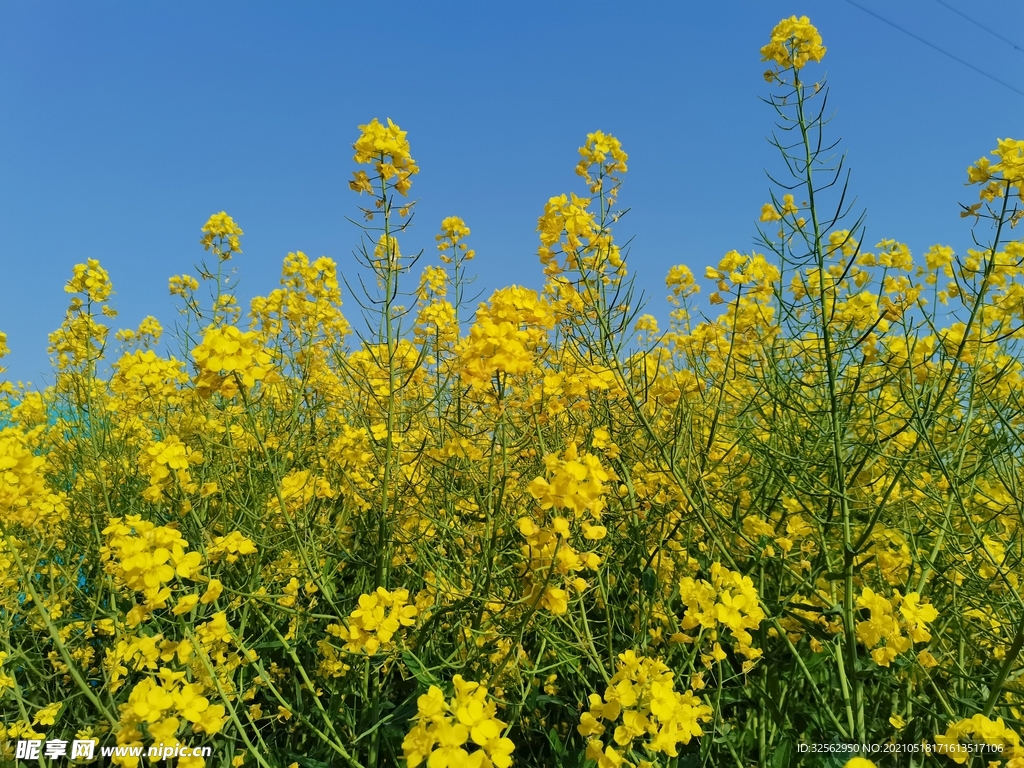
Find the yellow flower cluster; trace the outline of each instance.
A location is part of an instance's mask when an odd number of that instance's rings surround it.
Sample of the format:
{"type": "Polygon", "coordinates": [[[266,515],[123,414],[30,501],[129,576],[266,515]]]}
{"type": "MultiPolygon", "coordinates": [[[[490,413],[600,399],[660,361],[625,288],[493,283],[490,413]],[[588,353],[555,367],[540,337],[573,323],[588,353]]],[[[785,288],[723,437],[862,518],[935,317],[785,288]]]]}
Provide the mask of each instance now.
{"type": "Polygon", "coordinates": [[[295,252],[287,254],[282,265],[281,288],[275,290],[265,297],[254,297],[251,302],[251,313],[254,317],[253,325],[264,337],[284,336],[283,344],[296,347],[295,354],[301,358],[311,344],[344,338],[351,329],[340,311],[341,295],[336,263],[325,256],[311,262],[303,252],[295,252]]]}
{"type": "Polygon", "coordinates": [[[590,543],[606,538],[608,531],[600,522],[605,503],[606,483],[614,476],[602,466],[598,457],[589,453],[579,454],[576,444],[572,442],[562,455],[548,454],[544,459],[547,477],[535,477],[526,488],[538,503],[539,513],[519,519],[517,528],[527,541],[521,548],[523,560],[519,567],[531,589],[530,601],[555,614],[564,614],[568,607],[568,586],[580,594],[588,588],[588,582],[576,573],[585,569],[597,571],[602,559],[596,552],[581,551],[579,537],[590,543]],[[562,517],[553,513],[562,510],[570,511],[570,518],[562,517]]]}
{"type": "MultiPolygon", "coordinates": [[[[782,71],[791,68],[798,70],[803,68],[809,60],[820,62],[826,51],[819,33],[806,16],[792,17],[781,20],[772,31],[770,42],[761,48],[762,61],[774,61],[782,71]]],[[[764,75],[769,80],[778,75],[770,70],[764,75]]]]}
{"type": "MultiPolygon", "coordinates": [[[[865,586],[856,602],[858,607],[867,609],[870,613],[869,618],[857,623],[856,631],[858,640],[871,650],[871,658],[880,666],[887,667],[900,654],[910,649],[913,643],[927,643],[932,637],[926,626],[938,618],[938,611],[929,603],[921,603],[921,596],[914,591],[903,597],[897,589],[890,601],[865,586]]],[[[928,650],[923,650],[917,659],[925,666],[935,666],[934,660],[928,650]]]]}
{"type": "Polygon", "coordinates": [[[279,493],[272,494],[266,505],[268,512],[293,514],[311,503],[314,498],[321,499],[329,499],[337,497],[337,492],[332,489],[330,483],[322,477],[315,477],[309,470],[294,470],[281,479],[279,493]]]}
{"type": "Polygon", "coordinates": [[[1024,748],[1018,733],[1006,725],[1000,716],[994,720],[982,714],[977,714],[972,717],[963,719],[948,725],[945,733],[935,735],[934,741],[937,746],[936,751],[950,758],[956,764],[967,764],[977,750],[968,748],[960,742],[967,737],[975,744],[981,743],[997,747],[999,760],[997,764],[1009,768],[1024,768],[1024,748]]]}
{"type": "MultiPolygon", "coordinates": [[[[631,650],[618,655],[619,663],[615,674],[610,680],[604,696],[592,693],[589,698],[589,711],[582,714],[576,731],[588,739],[586,757],[602,768],[633,767],[637,765],[624,758],[633,750],[636,739],[646,738],[641,745],[646,752],[674,757],[679,756],[679,747],[704,734],[700,723],[712,720],[712,708],[701,702],[690,689],[681,694],[674,688],[674,673],[660,660],[638,656],[631,650]],[[607,730],[604,720],[613,723],[621,719],[621,724],[615,727],[612,737],[617,748],[600,740],[607,730]]],[[[652,766],[652,761],[640,760],[640,768],[652,766]]]]}
{"type": "Polygon", "coordinates": [[[428,768],[509,768],[512,764],[513,742],[501,734],[508,726],[496,717],[496,704],[488,695],[487,688],[476,682],[466,681],[460,674],[453,677],[455,695],[447,701],[440,687],[431,685],[428,692],[418,698],[414,724],[402,743],[404,757],[409,768],[415,768],[426,761],[428,768]]]}
{"type": "MultiPolygon", "coordinates": [[[[353,351],[349,358],[349,363],[353,371],[357,371],[363,385],[379,397],[385,397],[390,390],[391,382],[388,361],[389,352],[386,344],[366,344],[360,349],[353,351]]],[[[408,381],[408,386],[415,386],[422,382],[424,375],[423,367],[417,365],[420,359],[419,350],[407,339],[401,339],[390,354],[391,358],[390,364],[408,381]]],[[[383,434],[373,434],[374,439],[380,439],[383,434]]]]}
{"type": "Polygon", "coordinates": [[[700,288],[695,282],[692,271],[687,265],[674,265],[666,276],[666,287],[670,289],[673,294],[668,298],[673,305],[678,306],[680,301],[700,292],[700,288]]]}
{"type": "Polygon", "coordinates": [[[718,281],[716,293],[711,295],[711,303],[722,303],[721,293],[737,289],[743,286],[743,292],[748,296],[764,302],[774,296],[775,286],[780,276],[779,269],[768,261],[763,254],[755,253],[749,256],[734,250],[727,253],[720,261],[717,268],[707,267],[705,271],[705,277],[718,281]]]}
{"type": "MultiPolygon", "coordinates": [[[[236,667],[255,661],[258,657],[256,652],[244,647],[229,623],[225,611],[216,611],[205,623],[195,626],[195,635],[200,647],[216,667],[215,674],[229,672],[236,667]]],[[[193,672],[207,682],[209,687],[216,687],[206,668],[200,665],[193,665],[193,672]]]]}
{"type": "MultiPolygon", "coordinates": [[[[0,695],[7,689],[15,687],[15,679],[6,671],[0,668],[0,695]]],[[[9,657],[10,654],[6,652],[0,652],[0,667],[4,665],[9,657]]]]}
{"type": "MultiPolygon", "coordinates": [[[[609,285],[619,282],[626,274],[625,263],[620,248],[614,242],[609,228],[601,224],[590,209],[592,199],[579,197],[573,193],[551,197],[545,207],[544,213],[538,220],[537,230],[540,234],[541,246],[537,252],[548,278],[557,278],[567,272],[578,274],[580,283],[609,285]],[[563,262],[559,262],[559,256],[565,257],[563,262]]],[[[617,190],[617,178],[616,185],[602,191],[609,208],[614,202],[617,190]]],[[[606,176],[602,175],[590,185],[600,190],[606,176]]],[[[618,170],[620,163],[613,159],[608,166],[618,170]]],[[[608,144],[616,139],[609,136],[602,140],[608,144]]],[[[592,152],[585,146],[582,151],[592,152]]]]}
{"type": "MultiPolygon", "coordinates": [[[[117,741],[120,746],[143,746],[143,724],[149,740],[153,743],[174,747],[181,744],[177,737],[184,723],[191,725],[191,737],[188,741],[195,744],[197,734],[217,734],[228,719],[223,704],[211,704],[206,696],[203,684],[185,682],[186,674],[162,666],[154,677],[145,677],[132,688],[126,702],[122,705],[117,741]]],[[[122,755],[112,758],[112,762],[131,768],[138,765],[138,757],[122,755]]],[[[202,759],[190,757],[178,760],[178,764],[198,768],[206,764],[202,759]]]]}
{"type": "MultiPolygon", "coordinates": [[[[33,729],[31,724],[27,720],[19,719],[13,721],[9,725],[0,723],[0,738],[9,742],[20,739],[37,739],[41,740],[46,738],[46,734],[33,729]]],[[[5,752],[13,754],[13,750],[8,748],[5,752]]]]}
{"type": "Polygon", "coordinates": [[[52,725],[55,723],[60,711],[63,706],[61,702],[53,702],[37,710],[33,718],[33,723],[41,725],[52,725]]]}
{"type": "Polygon", "coordinates": [[[462,252],[462,259],[469,261],[475,256],[475,251],[467,249],[467,245],[462,241],[470,235],[470,229],[461,218],[453,216],[442,219],[441,228],[441,233],[434,237],[438,242],[437,248],[440,252],[440,259],[446,263],[451,263],[458,258],[458,253],[462,252]]]}
{"type": "Polygon", "coordinates": [[[415,624],[418,611],[415,605],[409,605],[409,590],[402,588],[390,591],[380,586],[373,593],[360,595],[357,607],[349,616],[347,627],[337,624],[328,624],[326,632],[345,641],[345,650],[349,652],[373,654],[390,651],[395,645],[395,636],[402,627],[410,627],[415,624]]]}
{"type": "Polygon", "coordinates": [[[86,295],[89,301],[100,303],[106,301],[112,293],[112,285],[107,272],[96,259],[88,259],[85,264],[76,264],[73,268],[73,276],[65,286],[65,293],[82,293],[86,295]]]}
{"type": "MultiPolygon", "coordinates": [[[[603,467],[598,457],[588,452],[580,455],[576,443],[571,443],[560,457],[556,452],[544,456],[545,477],[537,477],[530,482],[528,490],[542,510],[567,510],[572,513],[573,520],[578,520],[585,512],[598,521],[606,505],[607,482],[613,479],[611,472],[603,467]]],[[[592,526],[585,521],[584,536],[589,539],[602,539],[605,532],[600,526],[592,526]]]]}
{"type": "MultiPolygon", "coordinates": [[[[998,162],[994,163],[984,156],[968,168],[968,180],[970,184],[985,184],[980,193],[981,200],[990,202],[1002,196],[1009,190],[1015,189],[1019,198],[1024,202],[1024,140],[1006,139],[997,139],[997,147],[990,153],[998,158],[998,162]]],[[[965,211],[964,215],[976,213],[979,203],[965,211]]],[[[1011,219],[1013,223],[1019,222],[1022,218],[1019,210],[1011,219]]]]}
{"type": "Polygon", "coordinates": [[[163,406],[175,407],[180,405],[182,397],[181,387],[189,381],[184,369],[184,362],[172,358],[161,358],[153,349],[146,349],[127,353],[113,363],[114,374],[110,382],[111,391],[123,400],[111,402],[111,410],[123,410],[129,412],[151,412],[163,406]]]}
{"type": "MultiPolygon", "coordinates": [[[[225,211],[212,215],[202,229],[203,235],[200,241],[205,250],[212,250],[220,261],[228,261],[234,253],[241,253],[239,236],[245,234],[225,211]]],[[[172,294],[174,291],[174,278],[172,278],[172,294]]]]}
{"type": "Polygon", "coordinates": [[[142,493],[145,499],[153,503],[158,503],[175,480],[186,493],[194,492],[198,486],[192,480],[188,467],[203,463],[202,454],[184,443],[178,436],[170,435],[165,440],[152,442],[141,453],[139,459],[140,468],[148,475],[150,486],[142,493]]]}
{"type": "Polygon", "coordinates": [[[104,671],[110,681],[112,690],[117,691],[122,687],[124,678],[131,673],[146,670],[155,671],[162,662],[169,662],[175,658],[182,664],[187,663],[192,657],[192,644],[186,640],[177,642],[166,639],[162,633],[151,635],[128,636],[118,639],[115,646],[108,651],[103,661],[104,671]]]}
{"type": "MultiPolygon", "coordinates": [[[[373,164],[379,180],[383,183],[387,183],[393,178],[397,179],[393,184],[395,190],[406,196],[411,186],[411,177],[420,170],[411,156],[409,143],[404,132],[388,118],[386,127],[375,118],[369,124],[358,126],[362,134],[353,145],[355,151],[354,160],[361,164],[373,164]]],[[[349,186],[355,191],[374,194],[373,182],[363,170],[356,172],[349,186]]]]}
{"type": "Polygon", "coordinates": [[[190,275],[176,275],[169,278],[168,287],[170,295],[177,296],[188,299],[199,287],[199,283],[197,279],[190,275]]]}
{"type": "Polygon", "coordinates": [[[0,519],[5,524],[15,523],[27,527],[48,524],[67,517],[68,513],[65,494],[52,491],[46,482],[47,459],[36,454],[22,431],[13,427],[0,430],[0,519]]]}
{"type": "MultiPolygon", "coordinates": [[[[772,203],[765,203],[761,210],[760,221],[765,222],[779,221],[786,217],[795,217],[799,212],[800,208],[796,205],[794,196],[787,192],[783,197],[783,205],[779,209],[772,203]]],[[[799,228],[803,226],[804,219],[793,219],[799,228]]]]}
{"type": "Polygon", "coordinates": [[[563,271],[556,260],[560,251],[557,246],[565,235],[565,246],[571,251],[583,250],[591,246],[596,240],[599,230],[598,225],[589,209],[591,199],[578,197],[573,192],[568,197],[564,195],[551,197],[545,206],[543,215],[539,218],[537,227],[542,245],[538,253],[544,266],[546,275],[555,275],[563,271]]]}
{"type": "MultiPolygon", "coordinates": [[[[85,295],[85,299],[76,295],[71,300],[60,328],[50,333],[48,351],[56,354],[56,367],[61,371],[66,371],[74,366],[87,365],[102,358],[108,331],[107,327],[97,321],[93,313],[92,304],[106,301],[112,293],[112,286],[107,271],[94,259],[90,259],[84,264],[78,264],[73,267],[73,276],[65,285],[65,292],[85,295]]],[[[104,316],[114,317],[118,314],[111,306],[104,304],[99,308],[104,316]]]]}
{"type": "Polygon", "coordinates": [[[212,327],[205,334],[202,343],[193,350],[193,358],[200,372],[196,388],[205,393],[219,392],[229,397],[237,393],[239,383],[249,389],[258,381],[273,378],[272,353],[261,345],[255,331],[243,332],[234,326],[212,327]]]}
{"type": "Polygon", "coordinates": [[[172,591],[167,584],[176,577],[193,580],[203,566],[202,556],[196,552],[185,552],[190,546],[178,530],[165,526],[157,526],[135,514],[123,518],[113,518],[102,532],[106,539],[106,544],[100,548],[100,557],[106,571],[122,581],[132,590],[143,593],[145,604],[134,608],[128,614],[129,626],[134,626],[144,619],[154,609],[165,607],[172,591]]]}
{"type": "MultiPolygon", "coordinates": [[[[15,392],[14,386],[6,380],[0,379],[0,396],[12,396],[15,392]]],[[[0,332],[0,360],[9,354],[10,350],[7,343],[7,337],[5,333],[0,332]]],[[[5,398],[0,398],[0,417],[10,408],[10,401],[5,398]]],[[[0,364],[0,377],[6,372],[6,368],[0,364]]]]}
{"type": "Polygon", "coordinates": [[[84,366],[94,362],[100,358],[108,333],[108,328],[90,315],[80,310],[69,311],[69,315],[58,329],[49,334],[48,352],[56,354],[56,367],[61,371],[78,366],[84,366]]]}
{"type": "Polygon", "coordinates": [[[217,562],[222,558],[229,563],[237,562],[238,556],[257,553],[257,549],[254,542],[237,531],[233,531],[225,536],[218,536],[213,539],[213,543],[207,547],[207,559],[211,562],[217,562]]]}
{"type": "Polygon", "coordinates": [[[571,529],[569,521],[561,516],[548,520],[543,528],[529,518],[523,518],[519,521],[518,528],[528,542],[522,547],[523,561],[519,569],[532,586],[531,602],[539,600],[539,606],[556,614],[564,614],[568,608],[568,590],[551,584],[555,573],[577,592],[583,592],[588,586],[587,580],[574,575],[584,568],[596,571],[602,559],[595,552],[579,552],[568,541],[571,529]]]}
{"type": "Polygon", "coordinates": [[[547,332],[554,325],[555,315],[551,305],[534,291],[515,286],[494,292],[488,303],[479,307],[476,320],[470,328],[468,336],[461,340],[455,351],[460,363],[461,375],[465,381],[479,391],[501,390],[504,386],[503,378],[525,373],[533,369],[537,358],[547,341],[547,332]]]}
{"type": "Polygon", "coordinates": [[[364,428],[358,428],[345,424],[328,448],[328,456],[343,472],[339,492],[352,501],[363,512],[369,507],[369,503],[364,496],[373,488],[372,474],[374,457],[372,452],[369,431],[364,428]]]}
{"type": "Polygon", "coordinates": [[[686,608],[680,627],[684,632],[672,637],[673,642],[693,643],[696,639],[685,633],[697,628],[708,632],[713,645],[710,655],[702,656],[702,661],[707,665],[726,658],[716,633],[719,626],[728,629],[737,644],[736,650],[747,659],[743,664],[744,672],[748,672],[762,655],[762,651],[752,647],[753,638],[749,630],[757,630],[765,616],[760,606],[759,596],[751,578],[730,570],[717,561],[710,568],[711,581],[685,576],[679,582],[680,599],[686,608]]]}
{"type": "Polygon", "coordinates": [[[425,299],[431,296],[435,296],[440,297],[446,295],[448,284],[448,274],[445,268],[440,266],[426,266],[423,271],[420,280],[420,286],[417,292],[419,298],[425,299]]]}
{"type": "MultiPolygon", "coordinates": [[[[603,189],[603,180],[607,177],[617,181],[615,174],[626,172],[628,156],[622,149],[621,142],[614,136],[598,131],[587,135],[586,144],[578,150],[581,157],[575,172],[585,180],[592,194],[600,194],[603,189]],[[598,176],[595,180],[591,174],[596,164],[598,176]]],[[[606,191],[611,194],[613,200],[615,195],[615,187],[606,191]]]]}

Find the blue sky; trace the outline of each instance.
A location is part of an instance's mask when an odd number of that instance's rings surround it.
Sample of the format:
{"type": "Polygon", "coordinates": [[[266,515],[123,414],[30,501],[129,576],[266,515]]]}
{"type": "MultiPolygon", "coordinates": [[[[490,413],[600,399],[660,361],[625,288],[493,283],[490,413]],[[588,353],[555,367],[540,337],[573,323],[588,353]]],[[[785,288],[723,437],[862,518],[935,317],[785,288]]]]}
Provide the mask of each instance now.
{"type": "MultiPolygon", "coordinates": [[[[958,202],[975,199],[964,185],[967,166],[1005,137],[1024,138],[1024,98],[842,0],[798,2],[530,2],[502,3],[36,2],[0,0],[0,327],[9,337],[8,378],[43,385],[51,381],[46,335],[61,324],[68,297],[62,289],[75,263],[97,257],[114,280],[118,327],[134,327],[150,313],[169,326],[176,317],[166,281],[202,259],[199,230],[211,213],[227,210],[244,230],[239,296],[244,300],[276,288],[282,259],[290,250],[333,257],[349,275],[360,233],[344,217],[357,215],[358,196],[347,188],[358,124],[391,116],[406,131],[421,172],[414,180],[417,221],[403,242],[403,252],[432,248],[439,221],[458,214],[471,226],[479,291],[511,284],[541,286],[535,222],[549,196],[582,189],[572,171],[586,133],[598,129],[618,135],[631,158],[620,201],[633,210],[616,227],[619,240],[632,236],[631,268],[652,300],[652,314],[664,314],[664,276],[672,264],[686,263],[698,273],[730,249],[750,250],[761,205],[769,198],[765,169],[779,170],[779,159],[766,141],[775,113],[758,99],[768,93],[758,51],[782,16],[808,14],[821,32],[829,52],[814,72],[827,73],[836,114],[829,133],[847,153],[859,206],[868,208],[868,242],[890,237],[907,242],[916,255],[934,243],[970,246],[970,225],[958,217],[958,202]]],[[[935,0],[856,0],[859,4],[1024,91],[1024,53],[967,22],[935,0]]],[[[1016,0],[944,0],[1024,47],[1024,5],[1016,0]]]]}

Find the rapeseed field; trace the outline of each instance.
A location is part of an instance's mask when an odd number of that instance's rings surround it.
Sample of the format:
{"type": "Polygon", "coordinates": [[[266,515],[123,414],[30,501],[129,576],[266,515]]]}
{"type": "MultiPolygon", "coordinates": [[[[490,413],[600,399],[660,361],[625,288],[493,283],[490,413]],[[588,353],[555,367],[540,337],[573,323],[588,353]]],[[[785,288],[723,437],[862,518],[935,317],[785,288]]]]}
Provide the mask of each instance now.
{"type": "Polygon", "coordinates": [[[781,20],[762,52],[777,145],[790,171],[760,210],[759,251],[732,251],[702,272],[712,316],[697,311],[698,278],[683,264],[666,276],[672,320],[662,329],[634,295],[627,249],[614,236],[629,156],[615,136],[587,134],[566,193],[549,198],[537,225],[543,291],[507,286],[472,307],[465,294],[475,254],[469,225],[455,215],[440,222],[436,259],[402,251],[418,168],[409,137],[393,122],[374,119],[354,130],[353,216],[362,239],[356,264],[288,254],[279,286],[243,310],[234,294],[233,268],[244,269],[241,224],[218,212],[202,227],[203,266],[168,282],[182,319],[172,333],[151,317],[135,329],[112,330],[112,283],[98,260],[78,265],[66,286],[71,304],[50,342],[56,382],[42,393],[0,383],[0,760],[39,763],[148,765],[146,754],[100,755],[100,746],[186,748],[176,766],[427,768],[959,765],[1022,768],[1024,606],[1020,584],[1024,503],[1024,240],[1014,238],[1024,213],[1024,141],[1003,138],[968,170],[962,226],[973,226],[977,246],[961,254],[941,242],[916,258],[900,241],[862,242],[863,222],[851,214],[822,107],[827,88],[811,74],[827,51],[808,18],[781,20]]]}

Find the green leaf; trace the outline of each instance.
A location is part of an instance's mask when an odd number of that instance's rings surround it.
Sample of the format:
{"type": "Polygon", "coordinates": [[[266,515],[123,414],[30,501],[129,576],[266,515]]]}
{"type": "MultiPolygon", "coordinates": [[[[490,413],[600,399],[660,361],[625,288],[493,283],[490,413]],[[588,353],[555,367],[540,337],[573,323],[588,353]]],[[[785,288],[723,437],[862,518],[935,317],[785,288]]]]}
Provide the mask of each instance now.
{"type": "Polygon", "coordinates": [[[652,568],[648,567],[642,574],[642,581],[645,592],[650,595],[655,594],[658,584],[657,574],[652,568]]]}
{"type": "Polygon", "coordinates": [[[555,728],[551,728],[547,735],[552,751],[559,757],[565,755],[566,751],[565,746],[555,728]]]}
{"type": "Polygon", "coordinates": [[[564,707],[566,705],[565,701],[558,697],[545,694],[541,694],[536,697],[535,704],[539,706],[543,704],[551,704],[564,707]]]}
{"type": "Polygon", "coordinates": [[[820,761],[816,764],[821,768],[843,768],[850,759],[855,756],[852,752],[835,752],[821,756],[820,761]]]}
{"type": "Polygon", "coordinates": [[[805,665],[809,671],[813,671],[823,665],[827,661],[832,657],[827,652],[820,652],[818,653],[812,653],[808,656],[804,656],[805,665]]]}
{"type": "Polygon", "coordinates": [[[404,650],[402,653],[402,658],[405,665],[419,683],[427,687],[434,685],[440,686],[440,682],[433,674],[418,658],[411,650],[404,650]]]}
{"type": "Polygon", "coordinates": [[[772,755],[770,764],[772,768],[787,768],[792,765],[795,749],[794,743],[788,737],[783,737],[772,755]]]}

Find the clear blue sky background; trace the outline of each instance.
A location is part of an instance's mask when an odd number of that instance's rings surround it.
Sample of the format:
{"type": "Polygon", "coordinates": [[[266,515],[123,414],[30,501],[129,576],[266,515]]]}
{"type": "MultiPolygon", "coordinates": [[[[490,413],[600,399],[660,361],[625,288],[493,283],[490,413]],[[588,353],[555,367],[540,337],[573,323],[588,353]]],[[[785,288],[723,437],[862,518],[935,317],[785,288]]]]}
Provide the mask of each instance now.
{"type": "MultiPolygon", "coordinates": [[[[281,261],[289,251],[331,256],[350,274],[359,233],[344,217],[355,214],[359,198],[347,188],[358,124],[391,116],[407,133],[421,170],[412,191],[422,202],[402,251],[431,250],[441,217],[460,214],[471,227],[481,291],[513,283],[540,287],[535,224],[548,196],[581,189],[572,169],[586,132],[599,129],[617,134],[631,158],[620,202],[633,210],[616,228],[620,240],[633,235],[631,266],[662,315],[665,272],[681,262],[700,272],[730,249],[750,250],[760,206],[769,198],[765,168],[779,170],[778,157],[765,141],[774,121],[758,51],[781,16],[808,14],[821,31],[829,53],[816,71],[827,72],[836,116],[830,130],[848,153],[858,203],[868,209],[868,240],[899,238],[919,254],[934,242],[969,247],[970,225],[958,217],[958,202],[976,198],[964,185],[966,167],[1005,137],[1024,138],[1024,98],[841,0],[793,2],[529,2],[501,3],[37,2],[0,0],[0,329],[9,335],[8,377],[42,385],[52,380],[46,346],[68,303],[63,288],[74,263],[97,257],[112,275],[120,314],[113,327],[134,327],[148,313],[169,325],[177,317],[166,287],[169,275],[190,271],[202,256],[199,230],[210,214],[226,209],[244,229],[240,298],[266,293],[277,286],[281,261]]],[[[932,0],[857,0],[890,20],[1024,91],[1024,55],[932,0]]],[[[1024,47],[1024,4],[1016,0],[945,0],[1024,47]]]]}

